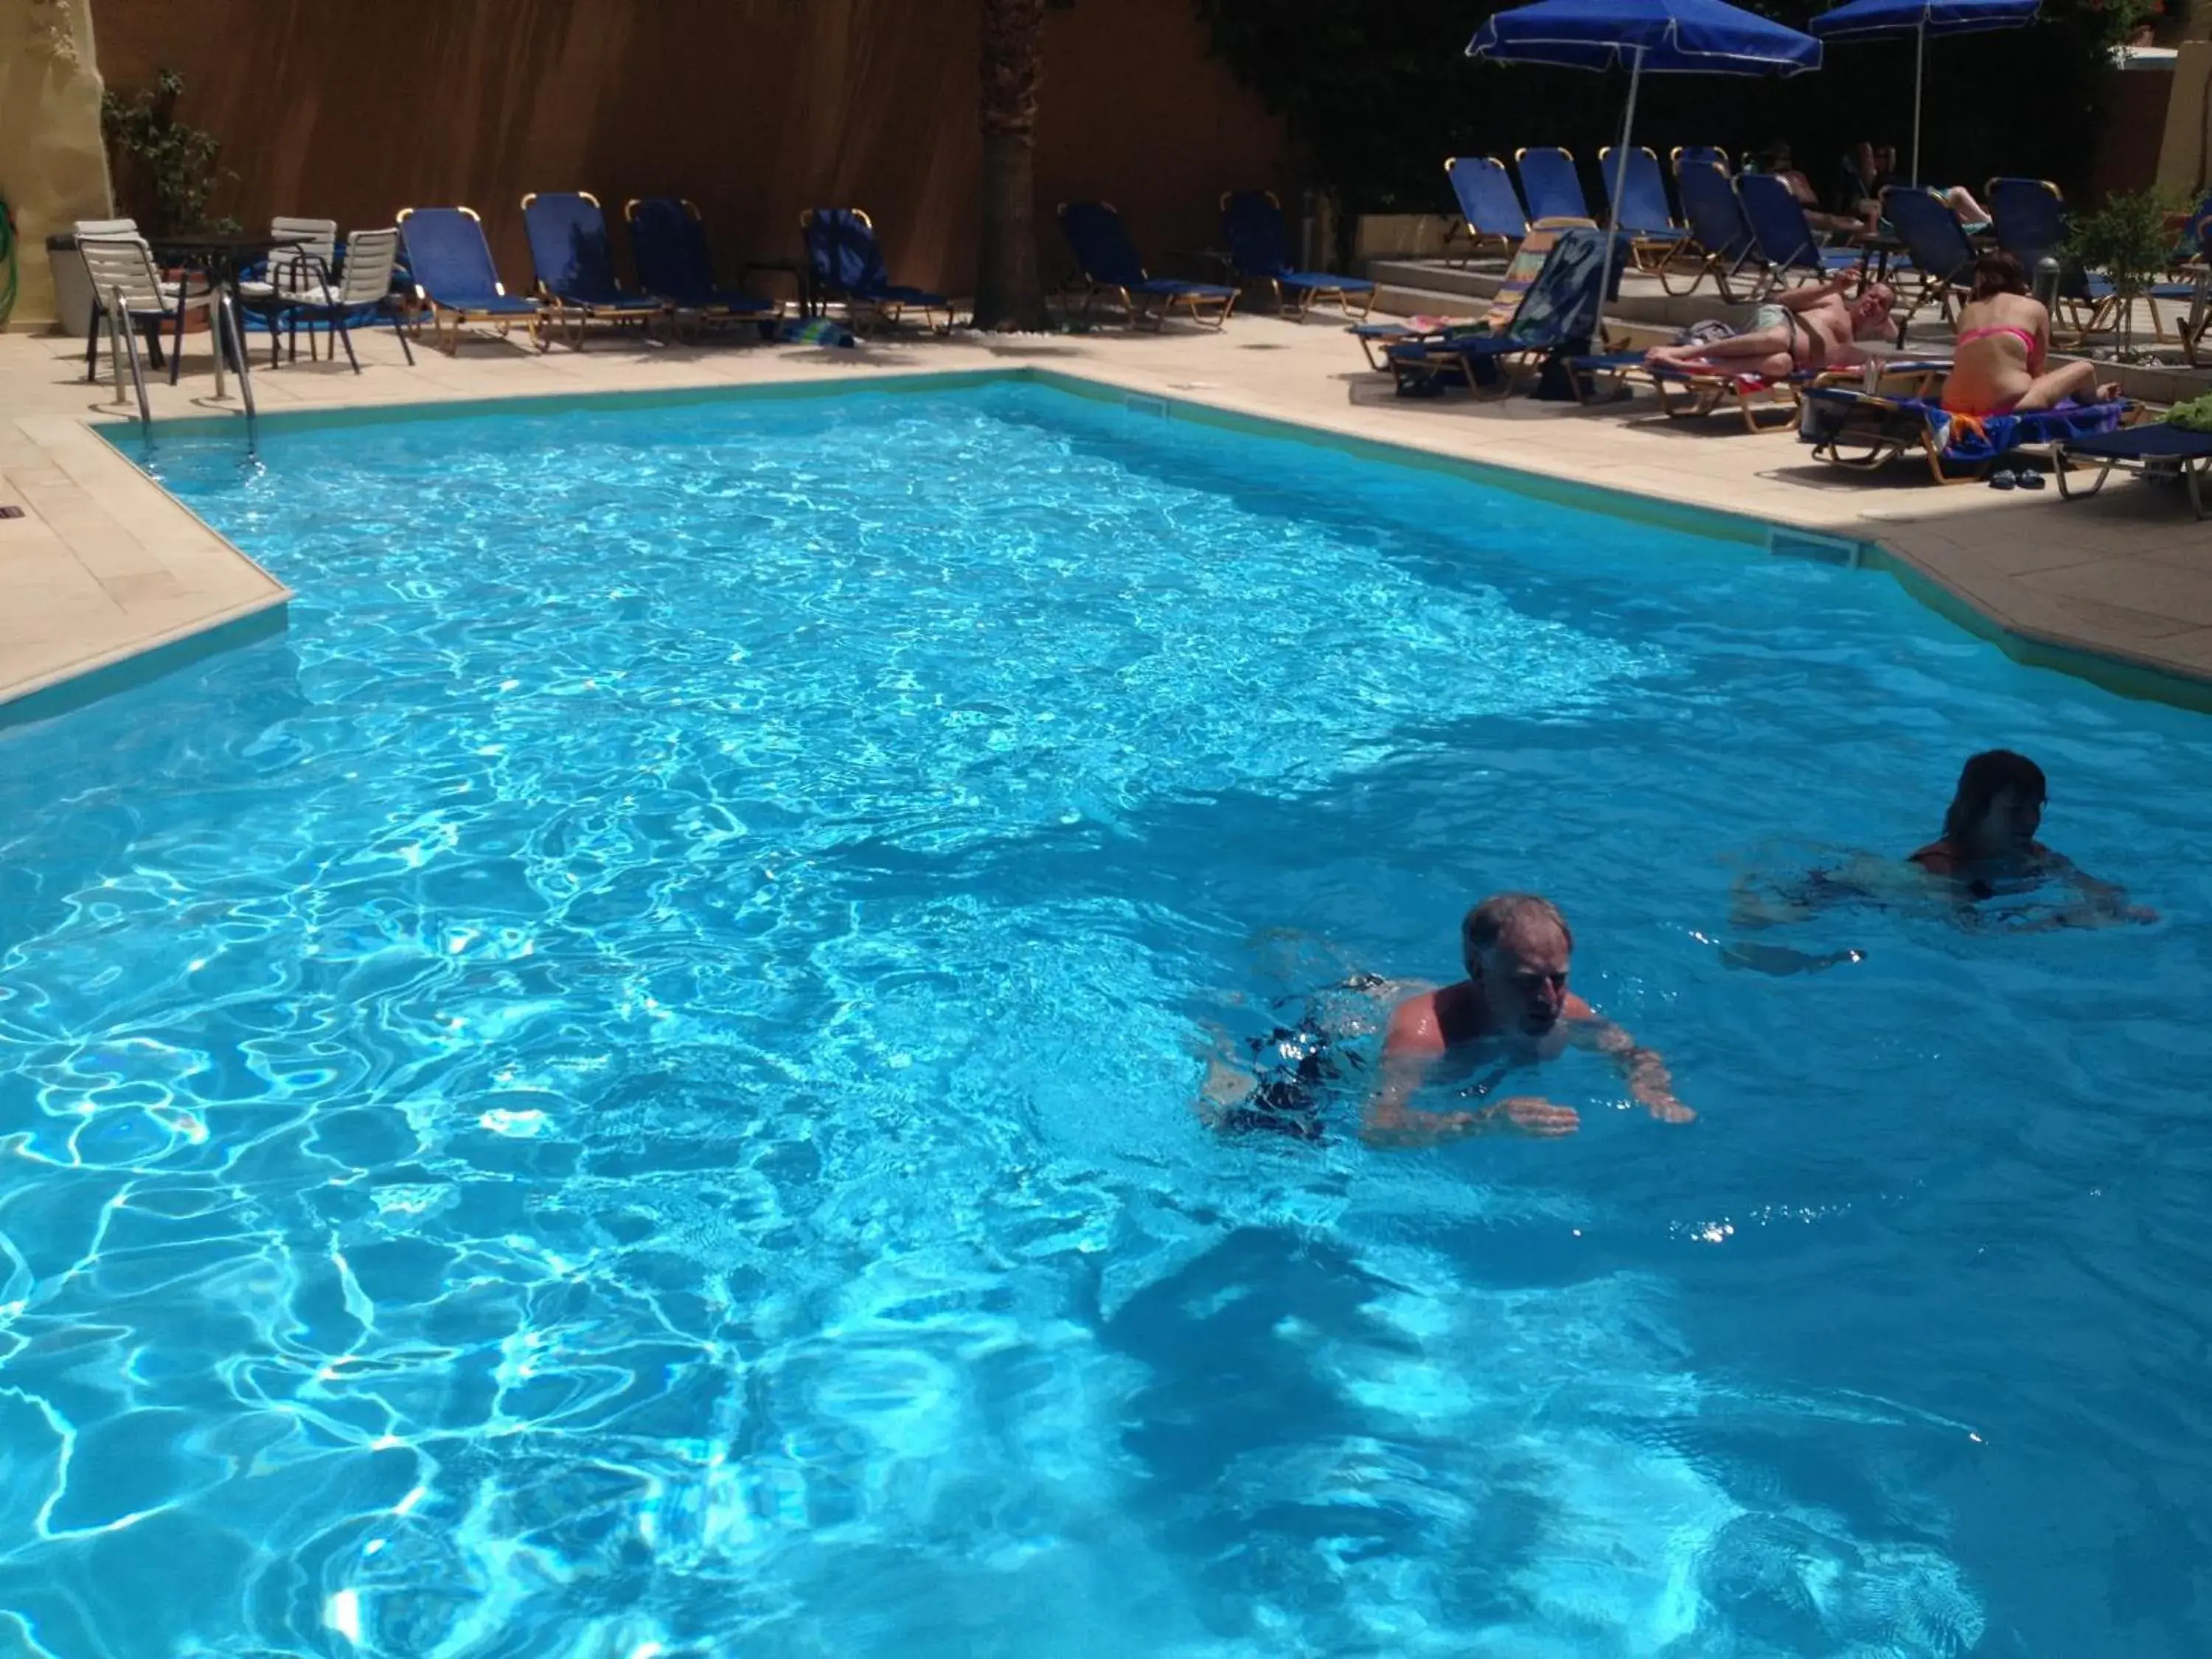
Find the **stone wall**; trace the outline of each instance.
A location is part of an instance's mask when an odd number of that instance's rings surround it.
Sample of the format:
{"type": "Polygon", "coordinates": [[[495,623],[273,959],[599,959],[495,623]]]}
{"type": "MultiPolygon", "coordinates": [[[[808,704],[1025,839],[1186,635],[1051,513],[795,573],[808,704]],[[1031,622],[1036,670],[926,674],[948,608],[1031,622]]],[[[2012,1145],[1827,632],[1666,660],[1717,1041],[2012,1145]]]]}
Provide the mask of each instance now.
{"type": "Polygon", "coordinates": [[[106,216],[110,187],[99,120],[101,84],[95,64],[90,0],[0,0],[0,198],[12,208],[19,236],[20,289],[9,326],[18,329],[49,322],[53,315],[52,292],[44,243],[48,234],[67,230],[77,218],[106,216]]]}

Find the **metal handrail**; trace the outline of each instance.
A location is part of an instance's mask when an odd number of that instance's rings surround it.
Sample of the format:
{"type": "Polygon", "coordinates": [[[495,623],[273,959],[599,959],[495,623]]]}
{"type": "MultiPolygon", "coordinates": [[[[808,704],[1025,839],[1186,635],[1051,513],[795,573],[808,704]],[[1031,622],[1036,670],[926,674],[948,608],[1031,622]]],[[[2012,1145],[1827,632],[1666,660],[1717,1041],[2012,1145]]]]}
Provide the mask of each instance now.
{"type": "Polygon", "coordinates": [[[151,416],[141,361],[126,301],[121,285],[112,286],[105,310],[110,344],[111,363],[116,380],[115,401],[122,402],[122,369],[126,349],[131,385],[136,392],[142,431],[150,434],[151,416]]]}

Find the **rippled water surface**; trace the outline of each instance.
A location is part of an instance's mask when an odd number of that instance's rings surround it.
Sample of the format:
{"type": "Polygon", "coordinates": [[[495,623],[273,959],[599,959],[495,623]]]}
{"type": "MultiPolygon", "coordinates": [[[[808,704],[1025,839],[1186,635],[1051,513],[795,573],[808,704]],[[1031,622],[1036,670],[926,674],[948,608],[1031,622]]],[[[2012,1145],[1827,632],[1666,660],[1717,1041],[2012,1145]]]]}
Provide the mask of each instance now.
{"type": "Polygon", "coordinates": [[[2187,1656],[2212,1651],[2212,1178],[2202,840],[2212,805],[2207,719],[2017,665],[1920,608],[1892,581],[1346,457],[1008,385],[271,432],[251,465],[234,441],[165,441],[154,463],[171,488],[299,590],[289,631],[0,742],[0,1655],[506,1656],[2187,1656]],[[1696,1123],[1653,1123],[1595,1060],[1559,1061],[1540,1085],[1583,1112],[1576,1139],[1370,1152],[1336,1098],[1321,1144],[1213,1133],[1192,1109],[1206,1064],[1352,972],[1448,975],[1464,906],[1509,884],[1556,895],[1578,929],[1577,988],[1668,1055],[1696,1123]],[[1820,974],[1742,971],[1723,956],[1732,884],[1853,848],[1899,854],[1931,835],[1962,756],[1997,742],[2027,749],[2053,778],[2045,838],[2163,914],[2155,927],[2025,934],[1917,909],[1837,914],[1764,941],[1866,957],[1820,974]]]}

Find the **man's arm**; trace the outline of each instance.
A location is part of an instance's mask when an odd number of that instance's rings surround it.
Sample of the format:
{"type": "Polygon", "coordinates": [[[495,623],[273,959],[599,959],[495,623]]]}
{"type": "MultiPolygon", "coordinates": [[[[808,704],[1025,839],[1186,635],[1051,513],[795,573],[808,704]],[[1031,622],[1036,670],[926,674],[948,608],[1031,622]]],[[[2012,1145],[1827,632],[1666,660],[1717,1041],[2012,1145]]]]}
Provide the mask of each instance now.
{"type": "Polygon", "coordinates": [[[1628,1032],[1614,1023],[1592,1013],[1575,1023],[1572,1033],[1580,1042],[1609,1056],[1621,1070],[1632,1096],[1656,1118],[1667,1122],[1686,1122],[1694,1119],[1696,1113],[1679,1100],[1672,1091],[1670,1073],[1658,1052],[1638,1045],[1628,1032]]]}
{"type": "Polygon", "coordinates": [[[1770,301],[1794,312],[1807,309],[1844,291],[1856,278],[1853,273],[1839,272],[1823,282],[1784,290],[1772,295],[1770,301]]]}
{"type": "Polygon", "coordinates": [[[1548,1138],[1573,1133],[1579,1125],[1575,1110],[1534,1097],[1514,1097],[1477,1112],[1437,1113],[1409,1109],[1407,1103],[1445,1049],[1431,996],[1411,999],[1394,1012],[1381,1063],[1381,1082],[1363,1113],[1362,1138],[1370,1146],[1404,1148],[1419,1147],[1489,1133],[1518,1133],[1548,1138]]]}

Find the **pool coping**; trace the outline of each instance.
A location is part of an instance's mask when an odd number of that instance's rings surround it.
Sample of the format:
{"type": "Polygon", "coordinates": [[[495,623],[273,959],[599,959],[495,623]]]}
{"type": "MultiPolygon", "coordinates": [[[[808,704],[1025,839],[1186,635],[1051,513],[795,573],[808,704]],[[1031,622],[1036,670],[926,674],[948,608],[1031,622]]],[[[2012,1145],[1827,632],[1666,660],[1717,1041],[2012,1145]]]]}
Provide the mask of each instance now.
{"type": "MultiPolygon", "coordinates": [[[[1356,427],[1362,408],[1355,400],[1341,422],[1328,423],[1201,395],[1198,383],[1169,389],[1098,371],[1000,363],[954,368],[880,366],[864,382],[842,375],[520,393],[270,410],[258,419],[264,432],[606,408],[648,408],[747,400],[782,401],[846,396],[865,390],[918,393],[993,383],[1033,383],[1090,399],[1285,441],[1316,444],[1387,465],[1440,471],[1528,496],[1784,555],[1819,558],[1886,573],[1936,613],[2025,665],[2076,677],[2123,696],[2212,711],[2212,667],[2110,640],[2086,641],[2067,627],[2064,605],[2036,606],[2037,597],[2017,580],[1996,592],[1977,560],[1930,557],[1915,518],[1898,521],[1908,535],[1884,534],[1882,521],[1866,516],[1845,521],[1719,507],[1639,485],[1528,463],[1548,458],[1516,453],[1510,460],[1470,455],[1440,442],[1460,430],[1379,435],[1356,427]]],[[[234,562],[240,593],[121,643],[106,643],[12,684],[0,684],[0,731],[170,672],[203,655],[282,631],[291,592],[142,470],[125,450],[139,429],[134,422],[104,415],[55,416],[15,422],[35,440],[64,426],[94,442],[106,464],[94,467],[80,451],[68,469],[103,495],[149,491],[191,526],[188,535],[234,562]]],[[[192,437],[238,432],[240,416],[226,413],[156,419],[153,436],[192,437]]]]}

